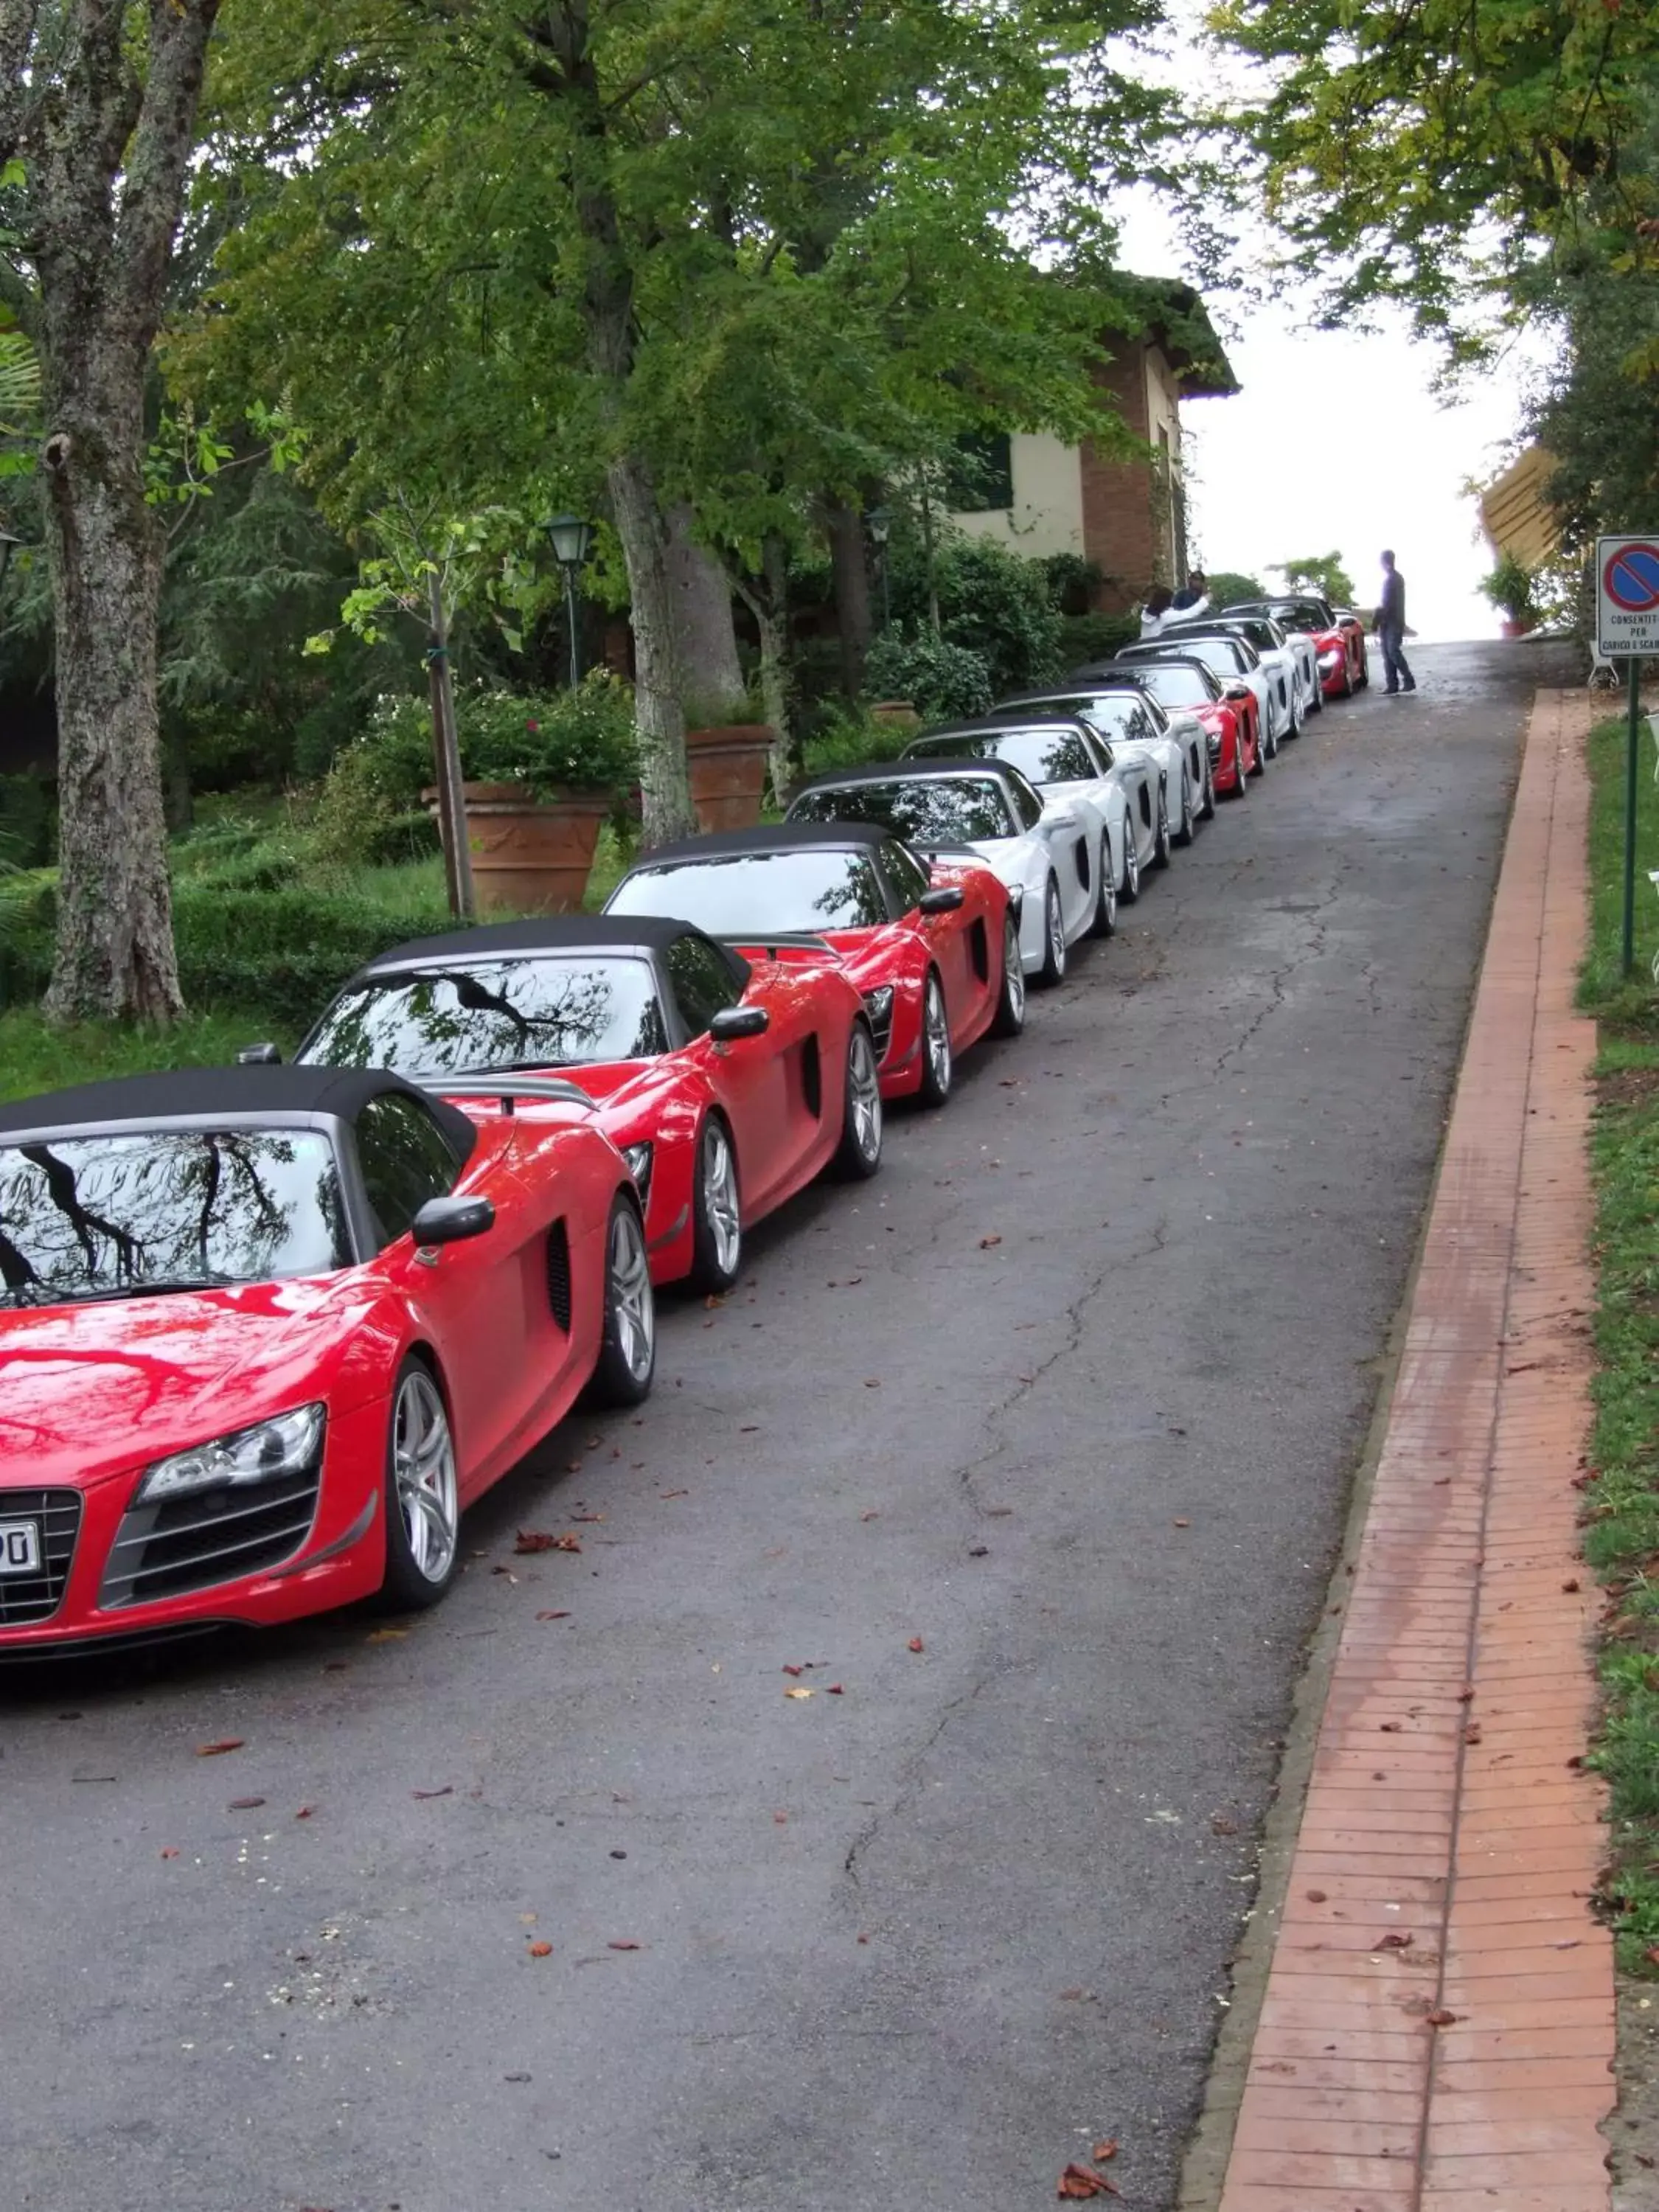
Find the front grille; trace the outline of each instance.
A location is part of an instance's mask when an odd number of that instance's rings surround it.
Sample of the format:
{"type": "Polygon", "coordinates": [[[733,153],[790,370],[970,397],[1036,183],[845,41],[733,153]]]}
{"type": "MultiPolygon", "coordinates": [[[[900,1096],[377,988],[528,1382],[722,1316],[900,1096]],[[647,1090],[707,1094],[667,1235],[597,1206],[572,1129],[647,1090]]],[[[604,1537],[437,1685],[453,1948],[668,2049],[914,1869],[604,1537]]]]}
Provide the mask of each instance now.
{"type": "Polygon", "coordinates": [[[320,1486],[319,1462],[295,1474],[248,1487],[224,1488],[131,1507],[124,1516],[106,1569],[99,1604],[106,1608],[152,1601],[230,1582],[276,1566],[296,1553],[312,1528],[320,1486]]]}
{"type": "Polygon", "coordinates": [[[37,1574],[0,1577],[0,1629],[47,1620],[59,1608],[66,1589],[80,1525],[82,1500],[79,1492],[55,1490],[7,1490],[0,1491],[0,1519],[33,1519],[38,1525],[41,1568],[37,1574]]]}
{"type": "Polygon", "coordinates": [[[560,1331],[568,1336],[571,1333],[573,1304],[571,1257],[566,1223],[562,1218],[554,1224],[549,1237],[547,1260],[548,1293],[552,1316],[560,1331]]]}

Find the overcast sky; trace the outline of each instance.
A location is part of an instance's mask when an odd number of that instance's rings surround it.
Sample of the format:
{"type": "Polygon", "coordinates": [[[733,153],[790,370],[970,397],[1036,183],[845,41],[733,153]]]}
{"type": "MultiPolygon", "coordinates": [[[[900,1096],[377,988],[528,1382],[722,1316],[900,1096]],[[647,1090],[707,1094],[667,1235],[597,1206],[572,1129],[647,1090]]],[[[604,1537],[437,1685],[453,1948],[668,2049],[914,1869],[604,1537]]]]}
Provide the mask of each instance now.
{"type": "MultiPolygon", "coordinates": [[[[1188,401],[1182,410],[1195,557],[1206,569],[1254,573],[1271,589],[1280,580],[1266,571],[1274,561],[1340,550],[1364,610],[1376,602],[1380,550],[1392,547],[1407,585],[1407,621],[1425,640],[1496,636],[1500,618],[1476,586],[1495,562],[1465,483],[1487,483],[1508,462],[1519,424],[1526,366],[1518,359],[1482,375],[1455,406],[1432,395],[1438,356],[1411,340],[1403,317],[1394,316],[1373,336],[1309,330],[1295,301],[1244,308],[1225,296],[1209,301],[1243,392],[1232,398],[1188,401]]],[[[1174,222],[1150,193],[1135,192],[1114,205],[1123,265],[1142,274],[1190,276],[1174,222]]],[[[1146,51],[1133,65],[1153,77],[1178,76],[1200,45],[1214,73],[1238,88],[1249,81],[1235,57],[1218,56],[1201,31],[1204,0],[1172,0],[1182,38],[1146,51]]],[[[1269,258],[1269,240],[1247,249],[1269,258]]]]}

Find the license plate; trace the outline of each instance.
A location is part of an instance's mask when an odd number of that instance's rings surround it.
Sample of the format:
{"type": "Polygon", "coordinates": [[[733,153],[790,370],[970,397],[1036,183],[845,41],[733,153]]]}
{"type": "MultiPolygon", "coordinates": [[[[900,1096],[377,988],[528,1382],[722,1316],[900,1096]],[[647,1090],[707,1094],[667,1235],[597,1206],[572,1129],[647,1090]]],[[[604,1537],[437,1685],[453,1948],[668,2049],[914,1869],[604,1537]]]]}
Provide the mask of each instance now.
{"type": "Polygon", "coordinates": [[[39,1524],[33,1520],[0,1520],[0,1577],[39,1573],[40,1565],[39,1524]]]}

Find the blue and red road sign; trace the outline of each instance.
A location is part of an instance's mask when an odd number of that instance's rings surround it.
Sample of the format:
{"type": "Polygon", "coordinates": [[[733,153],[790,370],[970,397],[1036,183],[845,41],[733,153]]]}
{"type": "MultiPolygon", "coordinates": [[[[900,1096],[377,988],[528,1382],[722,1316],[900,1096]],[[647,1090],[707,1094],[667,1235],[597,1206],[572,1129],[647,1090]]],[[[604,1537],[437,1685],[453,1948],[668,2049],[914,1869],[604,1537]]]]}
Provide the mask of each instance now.
{"type": "Polygon", "coordinates": [[[1606,561],[1603,569],[1603,589],[1614,605],[1629,613],[1640,614],[1659,610],[1659,544],[1633,541],[1618,547],[1606,561]]]}

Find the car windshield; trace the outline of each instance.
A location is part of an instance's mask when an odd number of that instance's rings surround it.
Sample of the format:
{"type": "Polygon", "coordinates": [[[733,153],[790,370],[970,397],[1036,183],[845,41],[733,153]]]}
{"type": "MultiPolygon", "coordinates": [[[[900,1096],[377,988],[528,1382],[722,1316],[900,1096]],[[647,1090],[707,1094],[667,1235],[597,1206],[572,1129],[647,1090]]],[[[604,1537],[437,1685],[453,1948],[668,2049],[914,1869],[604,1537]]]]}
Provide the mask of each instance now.
{"type": "Polygon", "coordinates": [[[1083,738],[1075,732],[1059,727],[1018,729],[918,741],[907,749],[907,757],[992,757],[1014,765],[1035,785],[1096,779],[1100,774],[1083,738]]]}
{"type": "Polygon", "coordinates": [[[1211,639],[1193,639],[1183,641],[1183,652],[1200,661],[1224,681],[1236,680],[1248,667],[1247,649],[1228,640],[1211,639]]]}
{"type": "Polygon", "coordinates": [[[857,784],[805,793],[791,806],[789,818],[795,820],[854,820],[887,826],[907,842],[925,847],[944,842],[1000,839],[1017,834],[1002,788],[993,777],[964,776],[957,778],[928,776],[857,784]]]}
{"type": "Polygon", "coordinates": [[[1195,707],[1212,702],[1216,693],[1199,670],[1175,664],[1148,663],[1141,665],[1145,688],[1164,708],[1195,707]]]}
{"type": "Polygon", "coordinates": [[[652,968],[645,958],[629,954],[574,953],[504,957],[428,971],[386,973],[347,988],[327,1011],[300,1054],[308,1063],[388,1069],[424,1079],[498,1069],[544,1067],[648,1057],[666,1050],[668,1041],[652,968]]]}
{"type": "Polygon", "coordinates": [[[713,936],[738,939],[755,933],[809,933],[877,927],[888,920],[885,901],[867,852],[802,846],[786,851],[732,855],[641,867],[623,880],[608,904],[611,914],[664,915],[689,921],[713,936]]]}
{"type": "Polygon", "coordinates": [[[1084,694],[1064,702],[1114,745],[1146,740],[1154,732],[1146,726],[1147,716],[1139,688],[1130,690],[1084,694]]]}
{"type": "Polygon", "coordinates": [[[0,1310],[129,1297],[329,1273],[349,1263],[334,1150],[325,1135],[314,1130],[251,1127],[70,1136],[0,1145],[0,1310]]]}

